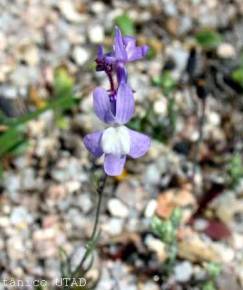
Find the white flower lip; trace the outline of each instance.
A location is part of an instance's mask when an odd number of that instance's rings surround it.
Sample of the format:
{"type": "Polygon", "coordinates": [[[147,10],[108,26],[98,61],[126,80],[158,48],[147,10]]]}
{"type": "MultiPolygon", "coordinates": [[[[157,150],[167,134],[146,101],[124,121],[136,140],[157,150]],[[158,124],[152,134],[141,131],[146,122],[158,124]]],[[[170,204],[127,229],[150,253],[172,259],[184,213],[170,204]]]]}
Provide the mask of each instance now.
{"type": "Polygon", "coordinates": [[[119,156],[126,155],[130,152],[131,141],[128,129],[124,126],[120,126],[118,127],[110,127],[105,130],[102,136],[101,141],[101,145],[102,149],[105,154],[111,154],[119,156]]]}

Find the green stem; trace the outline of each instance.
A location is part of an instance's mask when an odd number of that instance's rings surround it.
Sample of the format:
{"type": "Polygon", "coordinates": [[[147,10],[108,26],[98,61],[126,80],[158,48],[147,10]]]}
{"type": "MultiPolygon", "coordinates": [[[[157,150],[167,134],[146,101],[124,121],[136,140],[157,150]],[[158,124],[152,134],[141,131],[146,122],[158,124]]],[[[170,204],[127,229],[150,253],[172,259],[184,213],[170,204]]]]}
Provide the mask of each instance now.
{"type": "Polygon", "coordinates": [[[72,274],[73,279],[74,278],[81,273],[82,275],[83,267],[83,266],[86,260],[93,250],[94,245],[96,244],[98,231],[99,221],[101,209],[102,199],[107,177],[106,173],[100,180],[97,190],[96,189],[98,196],[98,201],[97,208],[96,212],[94,225],[91,236],[88,243],[88,246],[84,255],[81,261],[75,270],[72,274]]]}

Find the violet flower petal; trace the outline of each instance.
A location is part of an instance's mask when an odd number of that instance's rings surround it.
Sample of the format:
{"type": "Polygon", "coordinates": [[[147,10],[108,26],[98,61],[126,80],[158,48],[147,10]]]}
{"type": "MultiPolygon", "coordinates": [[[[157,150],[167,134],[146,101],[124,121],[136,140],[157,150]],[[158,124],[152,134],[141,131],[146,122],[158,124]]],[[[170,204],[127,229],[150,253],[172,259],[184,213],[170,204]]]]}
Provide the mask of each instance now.
{"type": "Polygon", "coordinates": [[[123,36],[123,42],[125,45],[126,49],[128,49],[132,48],[136,46],[136,38],[132,36],[126,35],[128,36],[123,36]]]}
{"type": "Polygon", "coordinates": [[[105,89],[101,88],[103,87],[99,87],[95,89],[93,95],[93,107],[96,114],[99,119],[104,122],[108,124],[113,123],[114,121],[114,115],[112,114],[110,100],[108,94],[105,89]]]}
{"type": "Polygon", "coordinates": [[[104,56],[104,54],[103,45],[99,45],[98,48],[97,54],[97,58],[98,60],[102,60],[104,56]]]}
{"type": "Polygon", "coordinates": [[[119,86],[117,93],[116,100],[116,114],[115,119],[118,124],[125,124],[132,118],[135,108],[135,103],[134,98],[131,87],[126,83],[122,81],[119,86]]]}
{"type": "Polygon", "coordinates": [[[128,155],[132,157],[133,158],[137,158],[141,157],[148,151],[151,144],[151,139],[147,136],[143,134],[130,129],[129,128],[129,133],[131,140],[130,138],[131,144],[130,151],[128,155]]]}
{"type": "Polygon", "coordinates": [[[115,33],[114,44],[114,48],[115,56],[117,60],[123,61],[125,62],[127,60],[127,56],[125,48],[123,41],[123,38],[120,29],[117,27],[115,27],[115,33]]]}
{"type": "Polygon", "coordinates": [[[93,156],[97,158],[101,156],[103,153],[103,151],[100,145],[101,138],[103,133],[103,131],[99,131],[89,134],[86,135],[83,140],[84,144],[87,149],[93,156]]]}
{"type": "Polygon", "coordinates": [[[126,155],[120,156],[110,154],[106,154],[105,156],[104,163],[104,169],[106,174],[110,176],[117,176],[121,175],[122,172],[125,164],[126,159],[126,155]]]}
{"type": "Polygon", "coordinates": [[[122,81],[127,82],[127,71],[125,66],[122,62],[118,62],[116,65],[116,72],[118,83],[121,83],[122,81]]]}
{"type": "Polygon", "coordinates": [[[144,57],[145,57],[148,52],[149,48],[147,45],[143,45],[143,46],[128,48],[126,48],[127,56],[127,60],[131,62],[134,61],[138,60],[144,57]]]}
{"type": "Polygon", "coordinates": [[[111,53],[107,53],[105,56],[105,60],[106,64],[110,64],[111,65],[115,63],[116,61],[116,60],[115,56],[111,53]]]}

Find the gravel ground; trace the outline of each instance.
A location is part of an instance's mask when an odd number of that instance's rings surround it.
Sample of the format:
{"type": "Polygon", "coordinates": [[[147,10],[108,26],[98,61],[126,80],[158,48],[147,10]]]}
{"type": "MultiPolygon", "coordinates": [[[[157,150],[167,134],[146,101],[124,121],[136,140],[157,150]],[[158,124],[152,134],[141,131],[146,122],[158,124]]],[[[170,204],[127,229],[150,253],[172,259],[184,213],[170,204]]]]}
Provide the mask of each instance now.
{"type": "Polygon", "coordinates": [[[141,159],[128,161],[124,174],[117,178],[110,178],[106,187],[101,218],[102,233],[94,264],[89,274],[90,279],[97,282],[97,290],[121,289],[132,290],[185,289],[204,290],[213,288],[201,288],[208,275],[205,266],[209,262],[217,262],[223,267],[216,283],[219,290],[232,290],[243,289],[243,179],[234,189],[227,184],[227,163],[233,152],[242,153],[243,109],[242,92],[225,82],[228,71],[238,63],[243,47],[243,2],[239,0],[226,1],[214,0],[144,0],[132,1],[32,0],[0,0],[0,96],[11,99],[22,98],[31,109],[50,98],[50,91],[56,70],[61,67],[71,75],[75,83],[74,88],[79,104],[64,115],[65,127],[57,123],[57,115],[52,111],[45,112],[39,118],[28,123],[26,133],[29,142],[25,151],[16,157],[8,156],[4,160],[4,172],[0,193],[0,279],[22,279],[26,281],[45,279],[49,281],[48,289],[55,289],[50,284],[60,277],[59,247],[63,248],[72,258],[72,268],[76,265],[83,254],[85,244],[91,233],[96,202],[92,180],[94,173],[101,174],[102,168],[100,159],[95,164],[82,144],[82,136],[103,126],[92,112],[91,93],[96,85],[108,85],[103,73],[96,73],[93,66],[98,43],[111,44],[115,19],[126,12],[134,22],[139,42],[150,44],[155,55],[147,60],[129,64],[130,83],[136,94],[136,119],[143,118],[147,111],[152,111],[152,125],[145,126],[145,131],[154,137],[149,153],[141,159]],[[211,90],[207,98],[203,142],[199,152],[200,166],[196,172],[196,194],[191,179],[193,167],[193,149],[198,138],[197,118],[198,100],[185,72],[190,50],[195,43],[195,33],[208,26],[224,35],[224,41],[210,54],[198,47],[202,66],[208,64],[207,74],[212,80],[211,90]],[[161,218],[167,218],[175,207],[182,208],[182,222],[177,234],[178,254],[170,277],[165,277],[164,263],[169,254],[165,245],[151,230],[151,219],[156,212],[161,218]],[[165,142],[155,138],[160,124],[168,124],[168,99],[159,87],[153,84],[153,80],[160,75],[165,66],[170,68],[171,75],[179,84],[173,94],[178,113],[174,135],[165,142]],[[217,196],[206,203],[204,197],[213,193],[217,196]]]}

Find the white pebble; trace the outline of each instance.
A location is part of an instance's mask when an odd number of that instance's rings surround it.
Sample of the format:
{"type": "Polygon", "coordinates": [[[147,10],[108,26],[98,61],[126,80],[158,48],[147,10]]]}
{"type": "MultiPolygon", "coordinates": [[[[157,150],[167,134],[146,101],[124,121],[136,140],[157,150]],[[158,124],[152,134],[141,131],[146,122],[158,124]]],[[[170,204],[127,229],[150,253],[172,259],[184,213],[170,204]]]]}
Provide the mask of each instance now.
{"type": "Polygon", "coordinates": [[[150,281],[147,281],[143,286],[143,288],[141,289],[146,290],[159,290],[160,289],[158,285],[154,282],[150,281]]]}
{"type": "Polygon", "coordinates": [[[92,208],[93,206],[92,199],[91,201],[90,194],[88,193],[82,193],[78,198],[76,202],[77,202],[78,206],[79,205],[83,212],[87,214],[92,208]]]}
{"type": "Polygon", "coordinates": [[[96,44],[103,42],[104,38],[104,30],[102,26],[98,25],[93,25],[95,26],[90,27],[88,33],[89,40],[93,43],[97,43],[96,44]]]}
{"type": "Polygon", "coordinates": [[[180,263],[175,266],[174,271],[176,281],[181,282],[185,282],[189,281],[193,273],[193,269],[191,263],[187,261],[183,261],[185,262],[180,263]]]}
{"type": "Polygon", "coordinates": [[[154,185],[159,184],[159,183],[161,179],[160,173],[157,166],[154,164],[150,164],[147,168],[145,174],[145,178],[144,176],[145,183],[151,184],[154,185]]]}
{"type": "Polygon", "coordinates": [[[165,260],[167,255],[166,251],[166,247],[164,243],[160,240],[156,238],[155,238],[151,235],[147,235],[145,239],[145,244],[148,248],[150,250],[154,252],[155,252],[158,257],[160,261],[164,261],[165,260]]]}
{"type": "Polygon", "coordinates": [[[167,99],[163,97],[164,98],[160,98],[162,99],[155,101],[157,102],[154,102],[153,108],[155,113],[159,115],[165,116],[167,113],[167,99]]]}
{"type": "Polygon", "coordinates": [[[222,43],[217,49],[217,53],[219,57],[224,58],[234,58],[236,56],[236,52],[234,47],[231,44],[227,43],[222,43]]]}
{"type": "Polygon", "coordinates": [[[82,17],[81,16],[76,9],[72,1],[65,0],[61,0],[58,5],[60,10],[65,18],[69,21],[72,22],[76,23],[80,23],[82,21],[82,17]]]}
{"type": "Polygon", "coordinates": [[[224,245],[219,243],[215,243],[213,246],[218,253],[221,257],[222,261],[227,264],[231,263],[235,256],[235,253],[232,248],[230,248],[224,245]]]}
{"type": "Polygon", "coordinates": [[[113,198],[114,199],[110,199],[108,203],[108,209],[112,216],[121,218],[125,218],[128,217],[129,213],[129,211],[125,204],[120,201],[119,199],[113,198]]]}
{"type": "Polygon", "coordinates": [[[194,225],[194,229],[197,231],[204,231],[208,225],[208,222],[204,219],[199,219],[201,218],[197,219],[196,218],[194,225]]]}
{"type": "Polygon", "coordinates": [[[93,12],[98,15],[99,14],[105,11],[105,5],[101,2],[97,2],[99,1],[92,3],[91,8],[92,12],[93,12]]]}
{"type": "Polygon", "coordinates": [[[116,236],[122,233],[124,224],[124,221],[122,219],[118,218],[111,218],[113,219],[109,219],[106,223],[102,225],[102,229],[108,234],[112,236],[116,236]]]}
{"type": "Polygon", "coordinates": [[[88,53],[87,49],[80,47],[76,46],[73,51],[72,55],[74,60],[78,65],[82,65],[86,62],[87,62],[90,56],[89,51],[88,53]]]}
{"type": "Polygon", "coordinates": [[[154,199],[153,199],[149,201],[147,205],[145,210],[144,215],[146,218],[150,218],[153,217],[154,214],[157,207],[157,201],[154,199]]]}
{"type": "Polygon", "coordinates": [[[215,112],[211,111],[208,115],[208,117],[207,115],[209,123],[213,125],[214,126],[219,126],[221,121],[220,116],[217,112],[215,112]]]}

